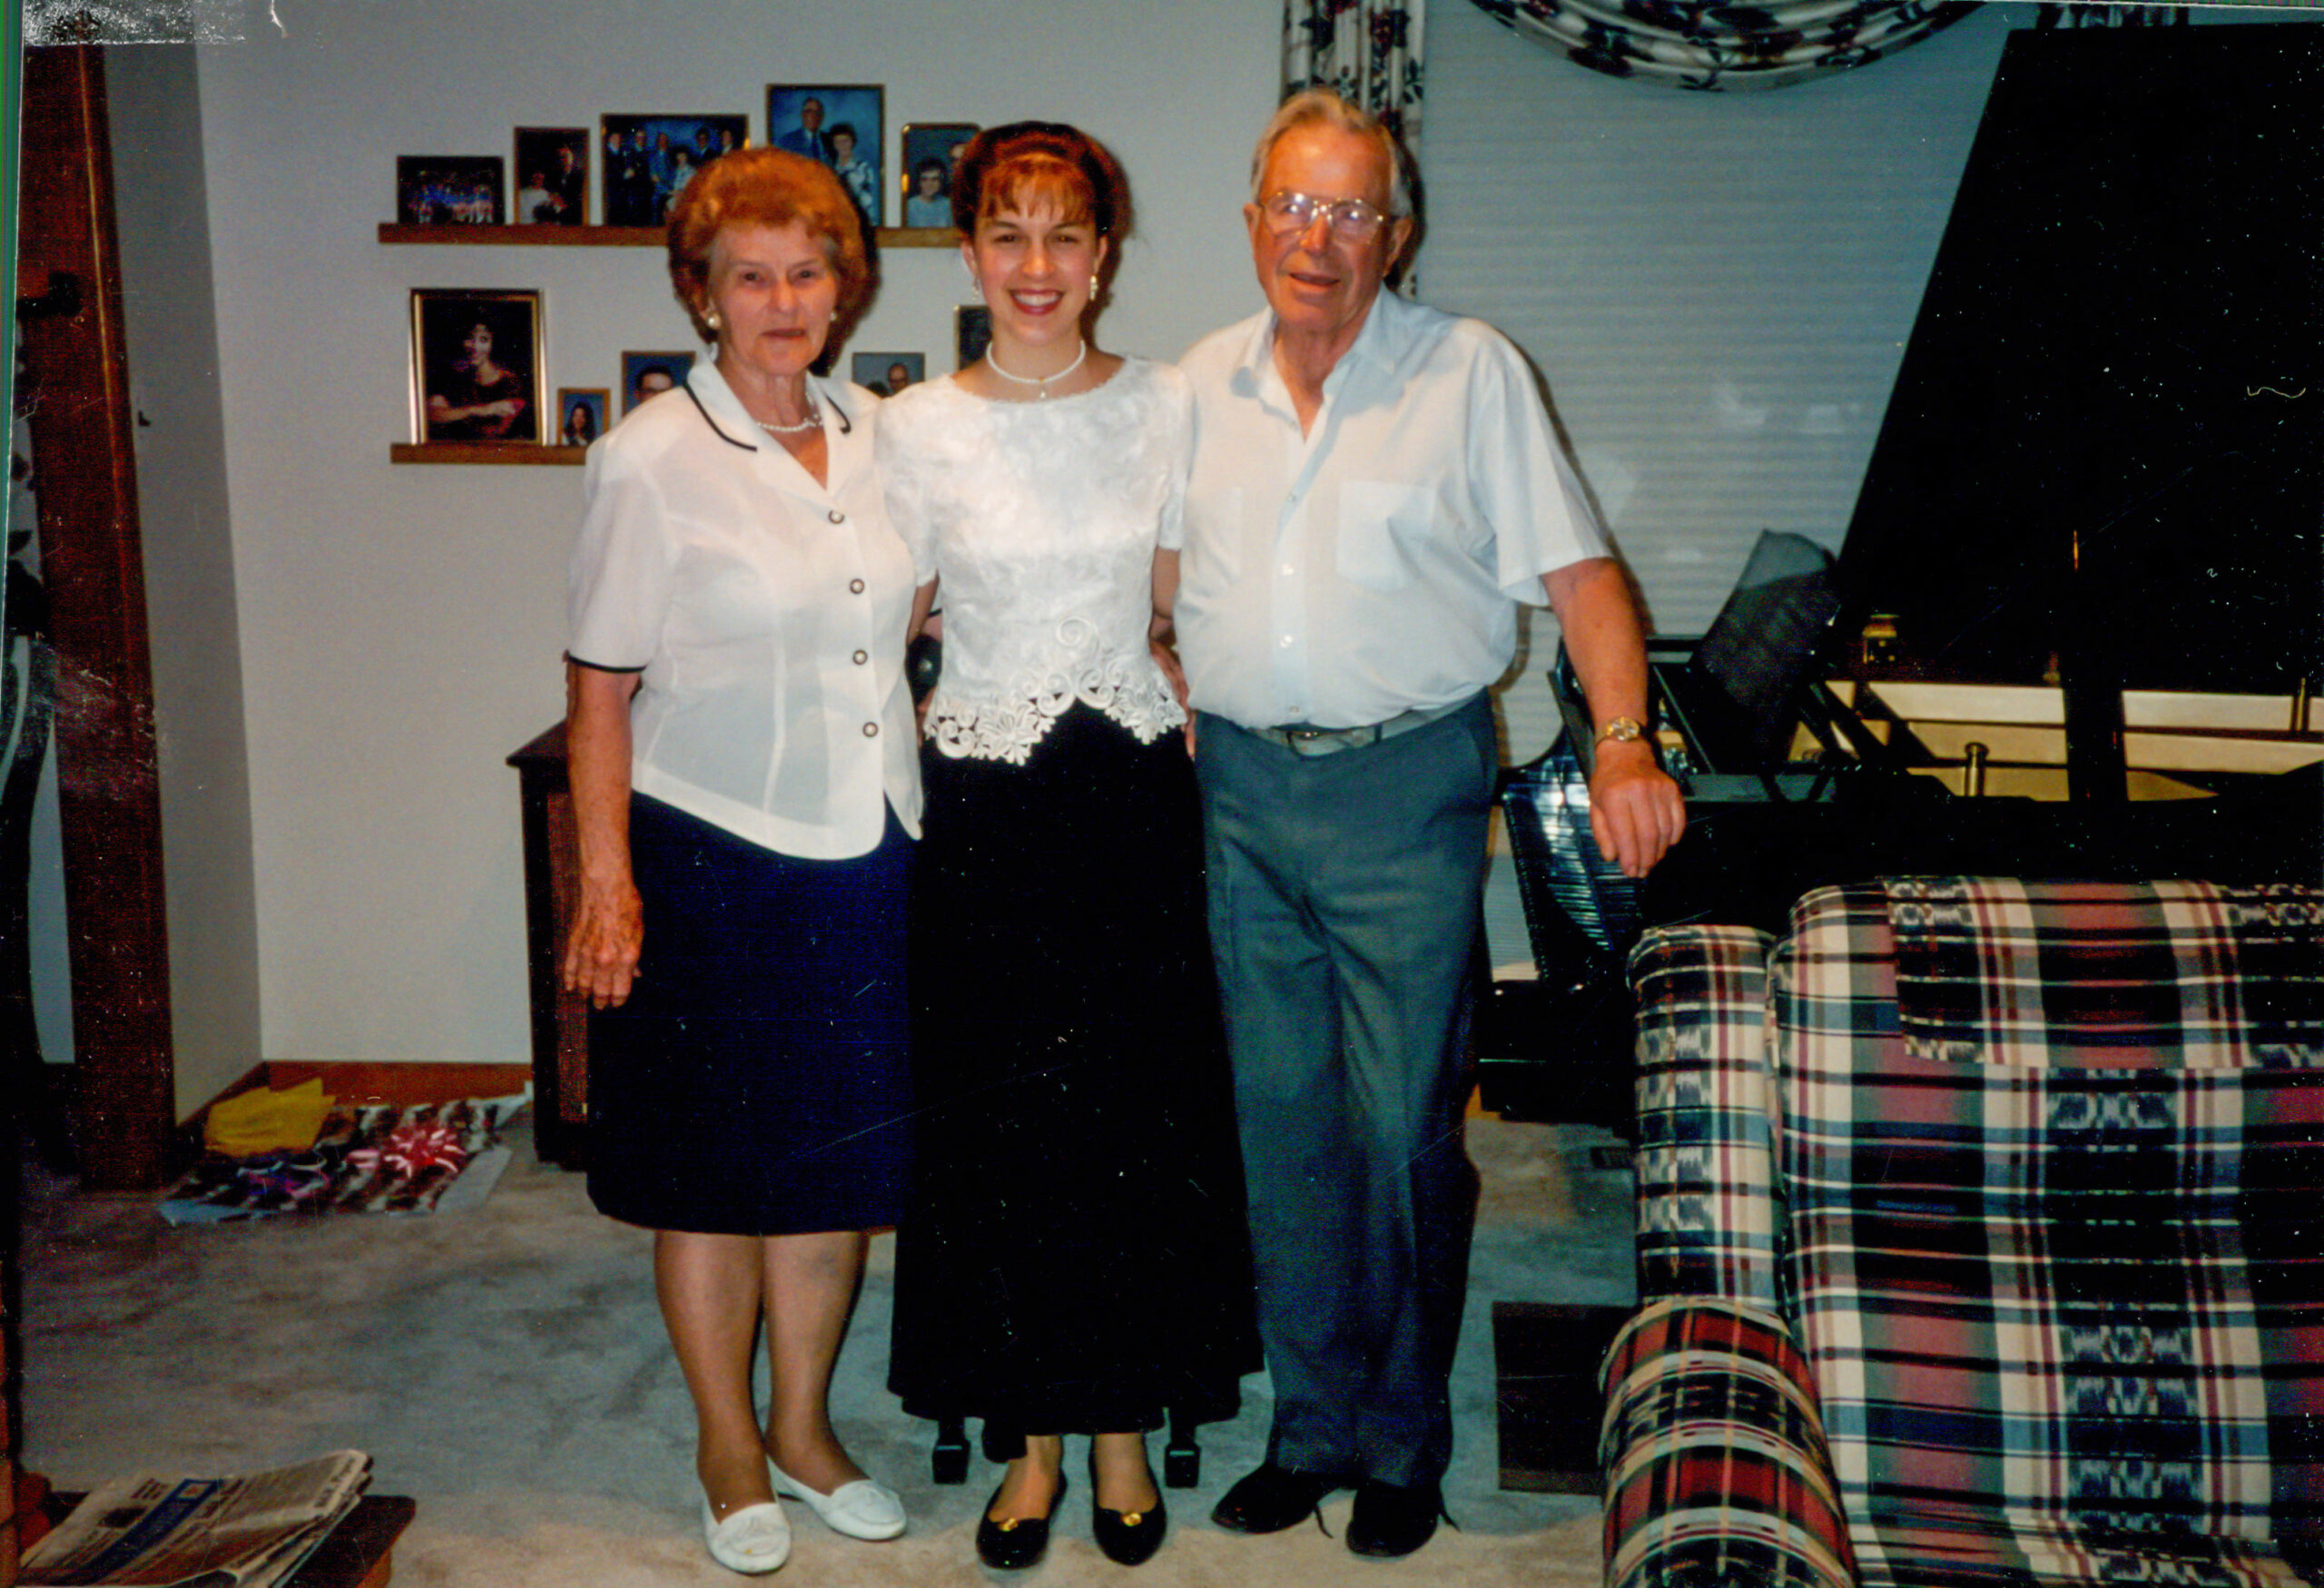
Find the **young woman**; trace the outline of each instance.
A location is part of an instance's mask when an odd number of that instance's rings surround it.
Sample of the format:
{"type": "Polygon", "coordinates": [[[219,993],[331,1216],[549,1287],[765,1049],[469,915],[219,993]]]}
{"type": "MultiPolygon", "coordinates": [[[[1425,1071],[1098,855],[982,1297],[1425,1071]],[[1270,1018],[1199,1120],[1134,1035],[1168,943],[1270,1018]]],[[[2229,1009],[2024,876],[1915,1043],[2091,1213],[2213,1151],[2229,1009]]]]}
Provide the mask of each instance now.
{"type": "Polygon", "coordinates": [[[495,357],[495,334],[492,327],[479,321],[469,327],[462,344],[462,354],[428,400],[428,439],[433,440],[529,439],[530,427],[522,425],[528,406],[527,383],[521,375],[500,363],[495,357]]]}
{"type": "Polygon", "coordinates": [[[922,773],[930,799],[914,925],[915,1086],[921,1111],[914,1197],[900,1230],[892,1386],[916,1415],[981,1417],[987,1455],[1009,1464],[977,1533],[980,1555],[996,1568],[1039,1560],[1066,1482],[1062,1435],[1088,1433],[1096,1540],[1113,1560],[1135,1565],[1158,1547],[1166,1520],[1143,1439],[1171,1410],[1197,1420],[1232,1414],[1238,1375],[1256,1366],[1236,1148],[1202,904],[1198,813],[1178,700],[1149,646],[1155,550],[1188,441],[1188,393],[1176,370],[1090,348],[1085,323],[1130,217],[1125,180],[1109,153],[1073,128],[1028,122],[980,133],[955,165],[952,201],[963,261],[992,315],[989,354],[957,376],[912,387],[883,407],[879,454],[892,518],[912,551],[923,608],[943,593],[944,670],[927,707],[922,773]]]}

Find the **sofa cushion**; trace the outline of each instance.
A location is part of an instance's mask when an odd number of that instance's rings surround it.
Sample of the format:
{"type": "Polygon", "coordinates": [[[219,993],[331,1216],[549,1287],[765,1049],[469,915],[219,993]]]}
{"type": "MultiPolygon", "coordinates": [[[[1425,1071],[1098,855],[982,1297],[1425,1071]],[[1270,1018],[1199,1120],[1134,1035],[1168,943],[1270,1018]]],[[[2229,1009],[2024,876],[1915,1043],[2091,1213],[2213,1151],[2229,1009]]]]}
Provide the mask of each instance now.
{"type": "Polygon", "coordinates": [[[2324,1050],[2324,932],[2317,894],[2285,885],[2233,891],[2198,882],[2162,882],[2130,888],[2107,883],[1951,878],[1894,880],[1884,884],[1895,943],[1898,1017],[1908,1050],[1921,1056],[1977,1062],[2069,1067],[2114,1065],[2242,1069],[2278,1064],[2314,1064],[2324,1050]]]}
{"type": "Polygon", "coordinates": [[[1928,1540],[2042,1538],[2129,1551],[2213,1534],[2269,1554],[2263,1540],[2324,1541],[2324,1063],[2306,1040],[2244,1042],[2213,1012],[2242,998],[2240,1021],[2296,1033],[2300,990],[2255,986],[2254,969],[2312,978],[2319,967],[2270,957],[2315,901],[2219,889],[2203,900],[2171,883],[2060,894],[2037,884],[1981,882],[1826,889],[1803,900],[1769,969],[1779,1122],[1774,1133],[1789,1320],[1815,1376],[1838,1482],[1867,1580],[1885,1580],[1928,1540]],[[2005,922],[2000,950],[1951,929],[1955,919],[2005,922]],[[2108,991],[2059,998],[2053,986],[2094,965],[2108,991]],[[1899,1012],[1900,981],[1923,991],[1915,1032],[1899,1012]],[[2192,1034],[2191,1058],[2171,1031],[2192,1034]]]}

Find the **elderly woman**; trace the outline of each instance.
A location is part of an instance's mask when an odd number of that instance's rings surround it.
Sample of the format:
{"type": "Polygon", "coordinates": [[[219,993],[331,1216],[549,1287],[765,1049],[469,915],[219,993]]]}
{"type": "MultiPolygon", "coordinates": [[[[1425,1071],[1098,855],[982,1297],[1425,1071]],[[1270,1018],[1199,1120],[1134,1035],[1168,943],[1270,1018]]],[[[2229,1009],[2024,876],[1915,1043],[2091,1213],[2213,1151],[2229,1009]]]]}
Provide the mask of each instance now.
{"type": "Polygon", "coordinates": [[[562,975],[590,1001],[591,1198],[603,1213],[652,1229],[660,1306],[697,1415],[703,1524],[712,1556],[738,1573],[771,1572],[788,1555],[791,1530],[776,1494],[801,1499],[837,1532],[888,1539],[906,1525],[897,1495],[864,1475],[834,1435],[826,1395],[863,1267],[868,1229],[895,1221],[905,1185],[909,1104],[902,964],[908,873],[921,804],[902,654],[914,589],[911,557],[888,521],[872,464],[874,399],[862,389],[811,375],[834,330],[862,305],[870,279],[858,217],[836,177],[816,161],[763,148],[721,157],[687,185],[668,221],[668,269],[677,297],[713,350],[676,392],[636,409],[589,449],[584,520],[571,567],[567,736],[581,887],[562,975]],[[764,1425],[752,1398],[753,1336],[763,1317],[773,1370],[764,1425]]]}
{"type": "Polygon", "coordinates": [[[992,317],[990,350],[958,374],[913,386],[884,406],[879,451],[891,508],[931,600],[940,584],[945,606],[944,673],[929,702],[923,762],[930,816],[914,925],[929,951],[915,957],[923,1156],[912,1204],[899,1232],[891,1385],[918,1415],[982,1418],[986,1454],[1009,1464],[975,1534],[988,1566],[1023,1569],[1041,1557],[1064,1489],[1063,1436],[1087,1435],[1092,1533],[1102,1553],[1127,1566],[1151,1557],[1167,1524],[1145,1445],[1167,1411],[1188,1422],[1229,1415],[1256,1351],[1226,1057],[1203,914],[1197,801],[1178,700],[1149,646],[1157,534],[1174,498],[1189,435],[1189,390],[1176,369],[1091,348],[1087,325],[1131,217],[1124,173],[1102,145],[1068,125],[1029,122],[982,131],[960,153],[951,191],[963,261],[992,317]]]}

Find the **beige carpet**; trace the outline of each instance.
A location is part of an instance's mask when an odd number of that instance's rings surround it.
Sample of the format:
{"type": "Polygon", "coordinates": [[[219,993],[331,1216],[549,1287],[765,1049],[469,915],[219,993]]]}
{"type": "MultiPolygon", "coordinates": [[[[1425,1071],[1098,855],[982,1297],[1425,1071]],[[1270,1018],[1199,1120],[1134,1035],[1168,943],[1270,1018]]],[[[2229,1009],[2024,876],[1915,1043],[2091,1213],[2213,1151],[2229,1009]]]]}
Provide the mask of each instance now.
{"type": "MultiPolygon", "coordinates": [[[[704,1555],[690,1513],[690,1416],[651,1297],[645,1236],[596,1217],[577,1177],[538,1166],[519,1126],[514,1162],[489,1201],[470,1212],[410,1219],[295,1220],[172,1229],[146,1198],[87,1197],[36,1177],[27,1189],[23,1236],[24,1464],[64,1488],[87,1488],[123,1470],[236,1472],[350,1445],[375,1455],[377,1492],[415,1495],[419,1514],[395,1553],[398,1584],[620,1588],[734,1582],[704,1555]]],[[[1258,1540],[1220,1532],[1206,1508],[1259,1455],[1268,1406],[1264,1376],[1247,1381],[1242,1415],[1205,1430],[1201,1486],[1168,1494],[1174,1530],[1160,1556],[1133,1574],[1104,1560],[1088,1538],[1086,1484],[1069,1499],[1049,1559],[1016,1581],[1044,1585],[1133,1579],[1147,1588],[1344,1588],[1348,1583],[1574,1586],[1600,1580],[1593,1501],[1498,1489],[1490,1320],[1494,1299],[1619,1303],[1630,1294],[1627,1175],[1592,1167],[1589,1149],[1611,1139],[1592,1128],[1523,1126],[1481,1119],[1470,1131],[1485,1189],[1455,1391],[1458,1446],[1446,1495],[1460,1525],[1403,1563],[1362,1562],[1338,1542],[1349,1499],[1326,1504],[1329,1537],[1312,1526],[1258,1540]]],[[[994,1472],[976,1461],[967,1485],[941,1488],[928,1481],[929,1425],[902,1417],[883,1388],[890,1241],[880,1239],[833,1404],[857,1458],[902,1491],[913,1522],[904,1539],[875,1545],[838,1539],[794,1505],[796,1552],[775,1582],[866,1588],[1007,1582],[975,1563],[970,1533],[994,1472]]]]}

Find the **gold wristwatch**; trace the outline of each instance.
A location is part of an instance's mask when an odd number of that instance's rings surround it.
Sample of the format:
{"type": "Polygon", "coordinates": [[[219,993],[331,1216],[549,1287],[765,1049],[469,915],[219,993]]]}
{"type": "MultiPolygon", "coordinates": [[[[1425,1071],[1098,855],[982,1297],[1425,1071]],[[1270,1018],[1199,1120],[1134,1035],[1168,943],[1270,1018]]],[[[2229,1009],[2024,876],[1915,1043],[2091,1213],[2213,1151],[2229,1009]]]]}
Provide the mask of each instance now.
{"type": "Polygon", "coordinates": [[[1637,743],[1645,736],[1645,731],[1641,724],[1635,718],[1621,716],[1611,719],[1601,726],[1597,733],[1596,743],[1601,744],[1610,741],[1620,743],[1637,743]]]}

